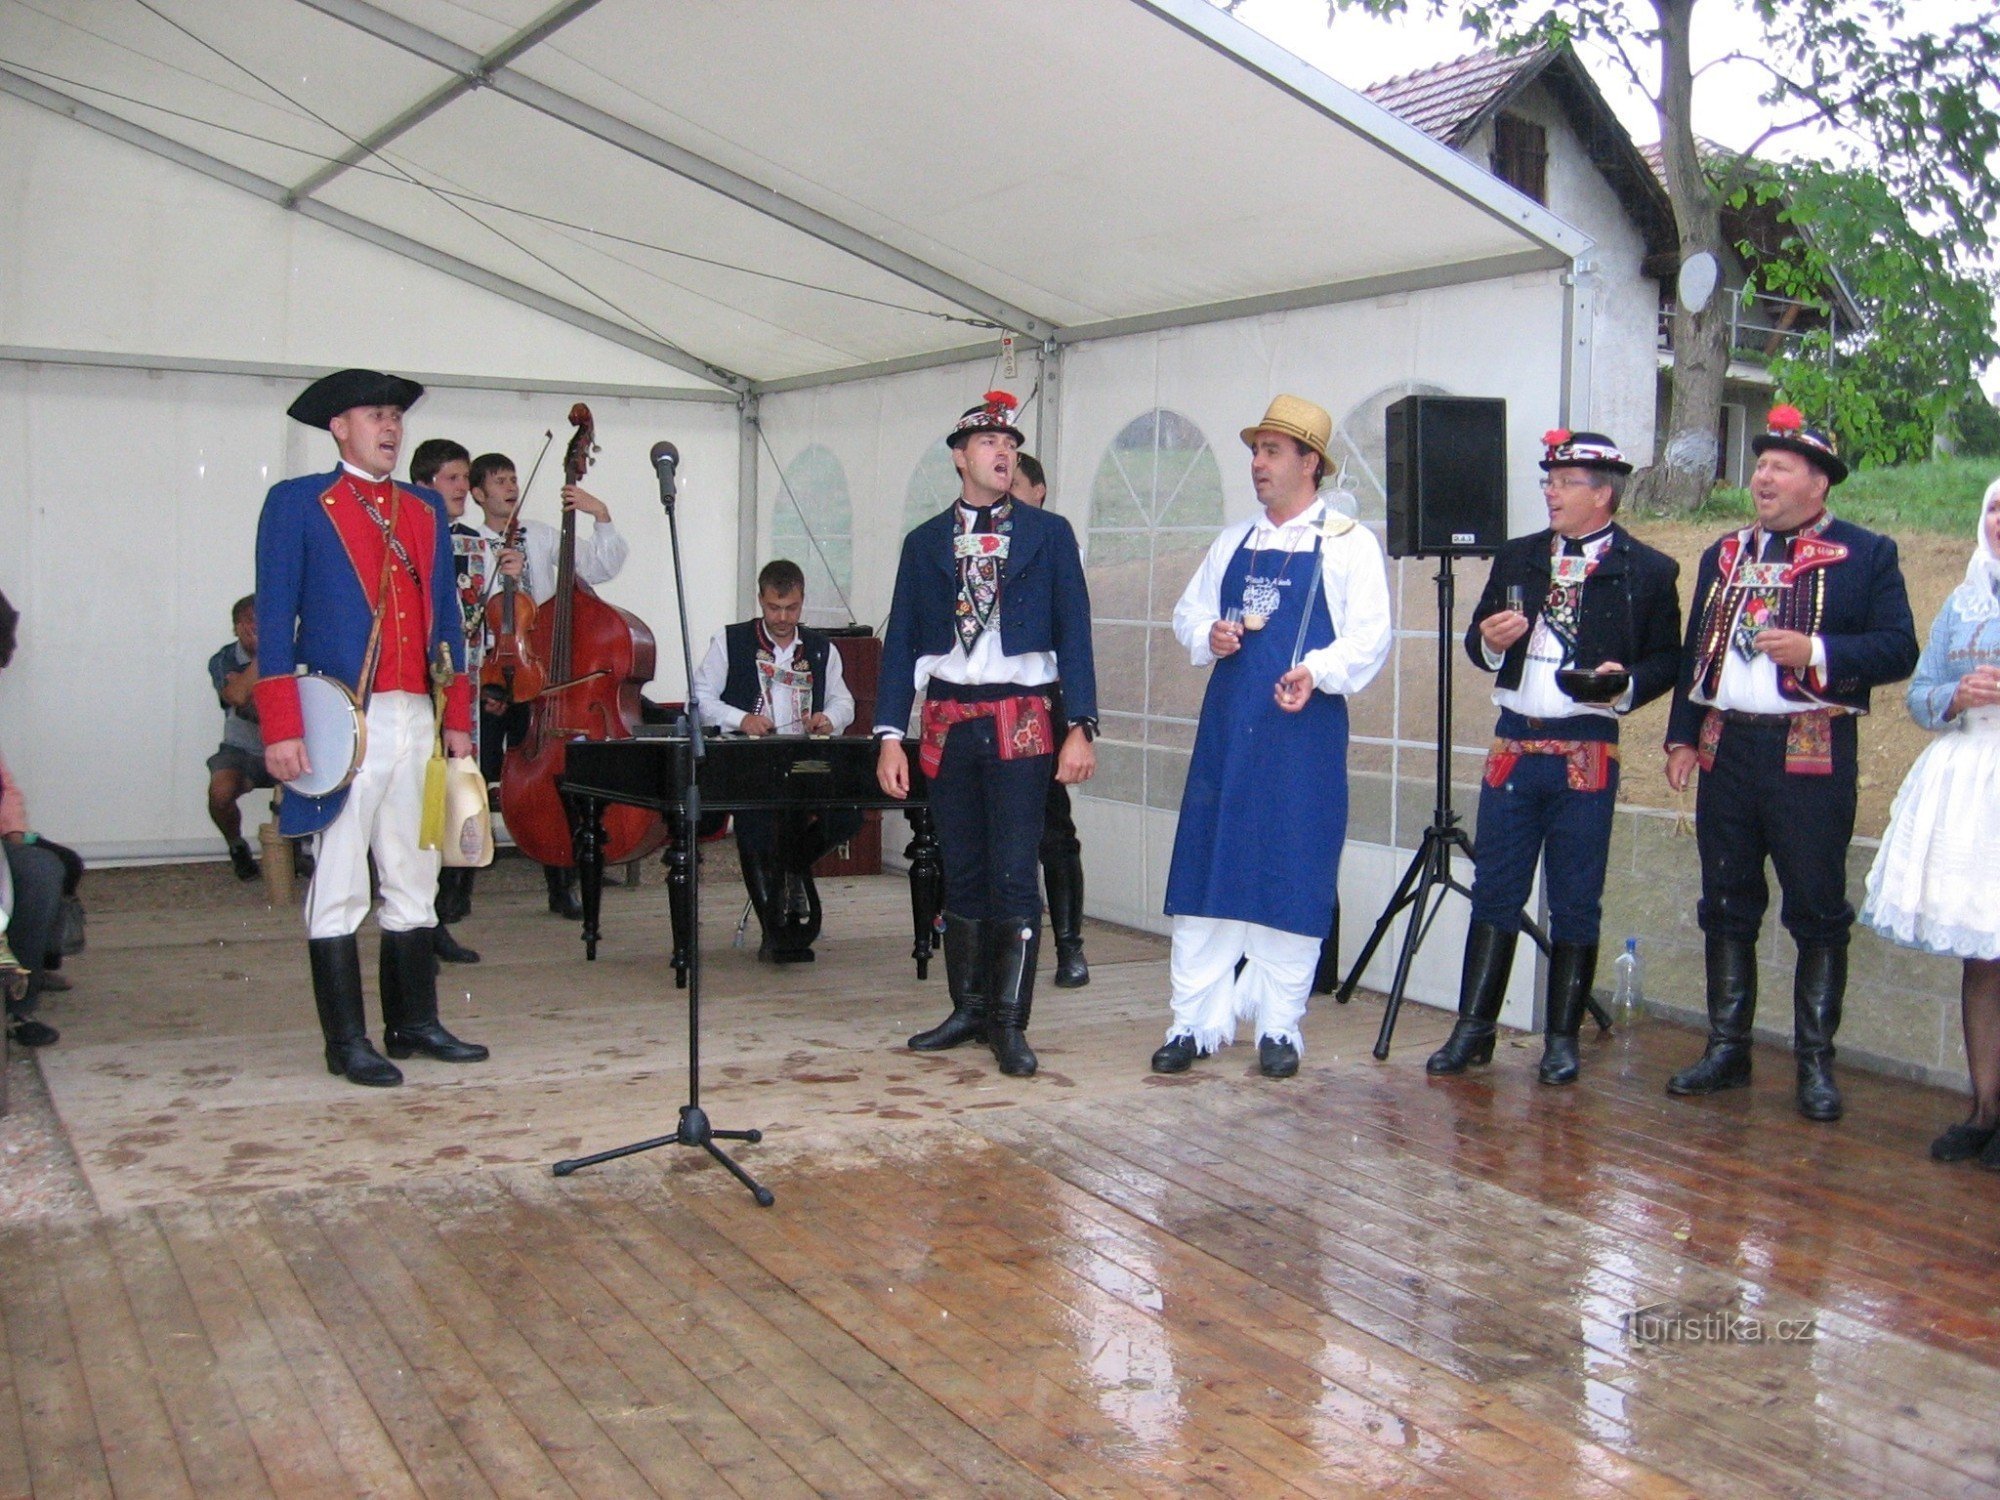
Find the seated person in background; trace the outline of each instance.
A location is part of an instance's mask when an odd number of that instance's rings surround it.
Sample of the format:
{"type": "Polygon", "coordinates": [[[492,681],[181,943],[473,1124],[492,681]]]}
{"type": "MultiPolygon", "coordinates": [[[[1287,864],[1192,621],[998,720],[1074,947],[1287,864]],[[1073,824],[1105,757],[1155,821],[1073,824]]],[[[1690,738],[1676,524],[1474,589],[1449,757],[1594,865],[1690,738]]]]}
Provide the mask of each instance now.
{"type": "MultiPolygon", "coordinates": [[[[6,945],[14,956],[5,992],[7,1033],[15,1043],[25,1046],[49,1045],[60,1039],[56,1030],[31,1018],[45,985],[45,957],[55,945],[65,877],[64,861],[49,849],[42,847],[29,827],[25,800],[5,764],[0,760],[0,847],[4,847],[9,892],[0,893],[0,905],[4,905],[6,945]]],[[[0,669],[11,663],[17,641],[18,613],[0,593],[0,669]]]]}
{"type": "Polygon", "coordinates": [[[255,880],[260,872],[257,860],[243,836],[239,800],[253,790],[276,787],[264,763],[262,735],[254,700],[256,636],[255,596],[240,597],[231,608],[234,639],[209,658],[208,672],[224,714],[222,742],[206,762],[210,775],[208,803],[210,817],[225,840],[234,871],[241,881],[255,880]]]}
{"type": "MultiPolygon", "coordinates": [[[[717,632],[694,677],[694,693],[704,723],[724,731],[752,735],[838,735],[852,723],[855,705],[842,677],[841,659],[828,637],[799,624],[805,597],[804,574],[796,563],[775,559],[758,574],[760,618],[730,625],[717,632]]],[[[782,963],[814,961],[810,867],[829,850],[853,837],[863,822],[859,808],[842,807],[736,813],[735,821],[744,881],[763,929],[758,957],[782,963]]]]}

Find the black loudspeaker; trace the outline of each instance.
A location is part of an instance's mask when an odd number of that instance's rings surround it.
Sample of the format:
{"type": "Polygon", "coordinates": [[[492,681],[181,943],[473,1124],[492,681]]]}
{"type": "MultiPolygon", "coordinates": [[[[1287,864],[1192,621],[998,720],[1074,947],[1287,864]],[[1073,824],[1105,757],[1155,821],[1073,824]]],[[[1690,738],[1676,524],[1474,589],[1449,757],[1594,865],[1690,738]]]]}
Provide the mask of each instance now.
{"type": "Polygon", "coordinates": [[[1506,450],[1506,404],[1504,399],[1414,395],[1399,400],[1386,409],[1386,478],[1387,554],[1391,556],[1492,556],[1507,538],[1506,450]]]}

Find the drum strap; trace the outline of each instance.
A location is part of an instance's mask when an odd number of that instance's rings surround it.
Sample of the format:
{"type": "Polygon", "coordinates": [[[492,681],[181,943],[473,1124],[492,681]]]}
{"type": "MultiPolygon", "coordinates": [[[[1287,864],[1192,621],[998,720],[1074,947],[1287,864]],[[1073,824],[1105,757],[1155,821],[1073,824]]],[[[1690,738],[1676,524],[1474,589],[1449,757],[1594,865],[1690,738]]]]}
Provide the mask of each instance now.
{"type": "Polygon", "coordinates": [[[359,682],[356,686],[357,697],[364,716],[371,699],[379,656],[382,625],[389,598],[389,584],[391,568],[395,558],[394,542],[400,511],[402,492],[399,486],[394,492],[387,529],[384,538],[384,557],[378,583],[377,597],[359,682]]]}

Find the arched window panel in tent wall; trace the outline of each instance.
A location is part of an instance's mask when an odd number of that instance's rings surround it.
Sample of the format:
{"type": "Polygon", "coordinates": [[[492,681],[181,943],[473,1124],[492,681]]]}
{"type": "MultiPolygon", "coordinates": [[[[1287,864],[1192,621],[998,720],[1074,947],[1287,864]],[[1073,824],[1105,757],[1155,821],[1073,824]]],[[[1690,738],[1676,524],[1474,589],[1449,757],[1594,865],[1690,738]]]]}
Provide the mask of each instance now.
{"type": "MultiPolygon", "coordinates": [[[[1416,848],[1433,813],[1439,651],[1435,558],[1406,558],[1387,561],[1395,630],[1391,655],[1377,681],[1350,702],[1349,839],[1404,848],[1416,848]]],[[[1485,737],[1493,724],[1492,677],[1471,668],[1458,643],[1487,579],[1490,564],[1483,558],[1459,558],[1454,565],[1456,607],[1452,630],[1441,649],[1453,652],[1454,803],[1461,811],[1476,806],[1485,737]]],[[[1357,517],[1380,538],[1386,533],[1386,410],[1403,396],[1467,394],[1424,382],[1402,382],[1381,388],[1351,408],[1336,424],[1330,448],[1342,486],[1354,496],[1357,517]]]]}
{"type": "Polygon", "coordinates": [[[1092,609],[1102,735],[1098,747],[1098,773],[1088,792],[1098,798],[1169,810],[1178,809],[1206,675],[1192,667],[1170,628],[1175,605],[1224,521],[1222,473],[1207,437],[1193,421],[1178,412],[1154,408],[1128,421],[1107,446],[1092,483],[1084,542],[1092,609]]]}
{"type": "Polygon", "coordinates": [[[936,515],[956,500],[962,492],[962,484],[949,447],[940,439],[928,445],[910,477],[906,490],[903,524],[904,533],[936,515]]]}
{"type": "Polygon", "coordinates": [[[787,558],[799,564],[806,578],[805,623],[818,626],[844,625],[849,621],[848,603],[853,591],[853,510],[846,472],[835,452],[821,444],[811,444],[799,452],[785,468],[771,529],[773,558],[787,558]]]}

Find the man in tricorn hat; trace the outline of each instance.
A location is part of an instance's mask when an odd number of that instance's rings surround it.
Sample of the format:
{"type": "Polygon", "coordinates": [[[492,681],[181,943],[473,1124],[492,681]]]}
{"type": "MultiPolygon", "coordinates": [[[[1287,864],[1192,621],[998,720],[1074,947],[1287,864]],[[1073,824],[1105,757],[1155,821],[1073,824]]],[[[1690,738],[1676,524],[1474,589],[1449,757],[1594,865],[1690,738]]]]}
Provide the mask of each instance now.
{"type": "Polygon", "coordinates": [[[1596,971],[1602,896],[1619,774],[1620,716],[1671,691],[1678,676],[1681,629],[1675,561],[1636,540],[1613,520],[1632,466],[1607,436],[1558,428],[1544,434],[1543,495],[1550,527],[1510,541],[1499,550],[1464,641],[1475,666],[1498,675],[1493,700],[1500,710],[1478,807],[1475,872],[1457,1023],[1447,1043],[1426,1062],[1429,1073],[1450,1075],[1492,1059],[1498,1017],[1537,861],[1544,865],[1551,940],[1540,1082],[1563,1086],[1578,1077],[1578,1030],[1596,971]],[[1591,671],[1592,682],[1569,676],[1569,669],[1591,671]]]}
{"type": "Polygon", "coordinates": [[[1700,766],[1696,810],[1703,887],[1697,915],[1705,937],[1709,1036],[1704,1055],[1667,1084],[1670,1095],[1701,1095],[1749,1085],[1757,977],[1756,942],[1768,899],[1765,862],[1774,865],[1782,893],[1781,921],[1795,939],[1794,1024],[1798,1109],[1808,1120],[1835,1121],[1844,1106],[1831,1069],[1847,974],[1847,948],[1855,913],[1846,896],[1846,857],[1856,811],[1859,716],[1868,712],[1871,689],[1909,677],[1920,653],[1894,540],[1831,516],[1827,495],[1849,472],[1828,435],[1806,427],[1797,408],[1783,404],[1769,413],[1750,487],[1757,522],[1721,538],[1702,555],[1666,744],[1668,782],[1678,792],[1700,766]]]}
{"type": "Polygon", "coordinates": [[[1242,430],[1260,514],[1223,530],[1186,588],[1174,612],[1173,629],[1196,667],[1212,666],[1181,806],[1164,907],[1172,921],[1172,1016],[1165,1043],[1151,1057],[1154,1072],[1177,1073],[1234,1039],[1239,1019],[1255,1019],[1261,1072],[1279,1079],[1296,1073],[1302,1042],[1299,1028],[1334,904],[1347,815],[1347,698],[1367,685],[1388,655],[1391,627],[1385,564],[1376,536],[1316,498],[1328,461],[1332,417],[1312,402],[1280,394],[1257,425],[1242,430]]]}
{"type": "Polygon", "coordinates": [[[945,868],[945,960],[952,1010],[940,1025],[909,1039],[915,1051],[944,1050],[975,1039],[988,1042],[1003,1074],[1032,1075],[1038,1062],[1027,1040],[1042,927],[1037,862],[1050,769],[1067,786],[1087,781],[1095,769],[1096,696],[1088,595],[1075,536],[1062,516],[1013,502],[1009,493],[1022,434],[1013,422],[1017,404],[1007,392],[993,391],[963,415],[947,438],[963,489],[951,508],[914,528],[904,539],[885,639],[874,731],[880,743],[877,778],[890,796],[907,796],[911,777],[903,739],[916,692],[924,691],[920,756],[945,868]],[[1067,723],[1054,724],[1047,693],[1060,676],[1067,723]]]}
{"type": "Polygon", "coordinates": [[[323,796],[287,795],[280,826],[288,836],[319,835],[318,861],[305,903],[311,974],[329,1071],[360,1085],[387,1086],[402,1082],[400,1072],[367,1038],[356,933],[370,905],[369,855],[373,854],[382,896],[380,973],[385,1047],[392,1058],[419,1052],[448,1063],[484,1060],[488,1049],[456,1039],[439,1023],[432,952],[439,854],[418,848],[424,776],[437,728],[430,694],[434,667],[454,673],[445,691],[444,745],[451,756],[470,754],[470,701],[448,519],[436,492],[394,482],[406,411],[423,393],[418,383],[373,371],[344,370],[315,381],[288,409],[294,419],[332,434],[341,462],[332,472],[280,482],[266,494],[257,536],[258,703],[270,774],[289,783],[311,769],[295,669],[323,673],[345,684],[366,708],[366,751],[349,784],[323,796]]]}

